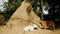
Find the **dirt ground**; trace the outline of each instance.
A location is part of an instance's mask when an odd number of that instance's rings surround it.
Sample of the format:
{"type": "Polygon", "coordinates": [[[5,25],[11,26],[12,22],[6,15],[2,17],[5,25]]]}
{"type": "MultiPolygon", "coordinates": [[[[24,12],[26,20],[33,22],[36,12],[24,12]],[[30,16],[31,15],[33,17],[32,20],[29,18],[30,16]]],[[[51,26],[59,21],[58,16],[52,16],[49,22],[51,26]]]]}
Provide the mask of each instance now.
{"type": "Polygon", "coordinates": [[[33,25],[33,23],[30,22],[24,21],[25,20],[21,21],[21,20],[14,20],[12,24],[10,24],[10,26],[4,26],[4,27],[0,27],[0,34],[60,34],[60,30],[54,30],[54,31],[51,31],[51,30],[41,29],[38,26],[37,29],[34,30],[34,31],[24,31],[24,27],[29,25],[33,25]],[[12,25],[13,24],[13,25],[12,25]]]}

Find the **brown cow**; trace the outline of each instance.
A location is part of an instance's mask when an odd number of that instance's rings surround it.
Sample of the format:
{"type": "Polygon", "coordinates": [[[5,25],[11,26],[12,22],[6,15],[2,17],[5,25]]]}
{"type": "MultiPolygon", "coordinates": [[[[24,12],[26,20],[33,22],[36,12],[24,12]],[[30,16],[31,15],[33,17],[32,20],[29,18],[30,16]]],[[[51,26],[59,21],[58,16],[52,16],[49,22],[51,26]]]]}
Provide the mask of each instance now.
{"type": "Polygon", "coordinates": [[[45,20],[41,20],[41,23],[40,23],[42,27],[41,28],[47,29],[51,29],[51,30],[55,29],[54,24],[55,23],[51,20],[47,21],[45,20]]]}

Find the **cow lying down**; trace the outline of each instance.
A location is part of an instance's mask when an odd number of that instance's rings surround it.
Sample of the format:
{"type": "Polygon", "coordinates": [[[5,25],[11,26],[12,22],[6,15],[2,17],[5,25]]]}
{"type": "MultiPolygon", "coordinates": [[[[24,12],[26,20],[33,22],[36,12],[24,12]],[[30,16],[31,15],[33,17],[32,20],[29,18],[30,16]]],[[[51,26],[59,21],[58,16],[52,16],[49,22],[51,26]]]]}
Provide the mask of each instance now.
{"type": "Polygon", "coordinates": [[[49,20],[50,21],[42,20],[41,20],[40,24],[42,29],[48,29],[52,30],[55,29],[55,25],[53,21],[49,20]]]}

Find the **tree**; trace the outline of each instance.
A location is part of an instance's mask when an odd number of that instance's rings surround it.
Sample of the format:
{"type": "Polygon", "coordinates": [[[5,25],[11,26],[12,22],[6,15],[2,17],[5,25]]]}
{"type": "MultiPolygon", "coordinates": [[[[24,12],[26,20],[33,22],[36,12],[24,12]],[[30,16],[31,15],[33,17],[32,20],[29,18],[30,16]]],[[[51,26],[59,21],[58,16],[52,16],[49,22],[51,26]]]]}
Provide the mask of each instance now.
{"type": "Polygon", "coordinates": [[[6,13],[5,17],[9,19],[10,17],[16,10],[21,4],[22,0],[8,0],[8,3],[5,2],[4,4],[5,6],[3,7],[7,9],[5,11],[6,13]]]}

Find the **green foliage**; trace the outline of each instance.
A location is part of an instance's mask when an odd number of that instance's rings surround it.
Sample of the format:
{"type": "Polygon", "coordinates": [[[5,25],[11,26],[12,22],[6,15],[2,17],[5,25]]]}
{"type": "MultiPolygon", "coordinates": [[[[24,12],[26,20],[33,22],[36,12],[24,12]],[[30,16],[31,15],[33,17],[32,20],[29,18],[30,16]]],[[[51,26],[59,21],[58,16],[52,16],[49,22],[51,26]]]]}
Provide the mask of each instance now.
{"type": "Polygon", "coordinates": [[[41,3],[42,5],[41,0],[33,0],[31,1],[30,1],[34,11],[40,18],[41,16],[42,10],[42,6],[41,3]]]}
{"type": "Polygon", "coordinates": [[[5,2],[4,6],[5,4],[4,8],[6,8],[5,13],[6,11],[6,15],[5,15],[7,19],[8,17],[8,20],[11,16],[21,4],[22,0],[8,0],[8,3],[5,2]]]}

